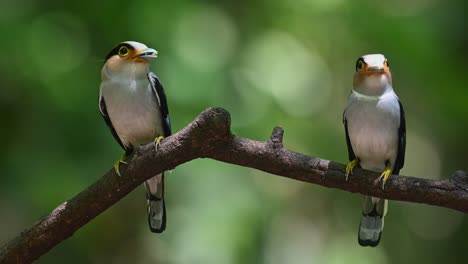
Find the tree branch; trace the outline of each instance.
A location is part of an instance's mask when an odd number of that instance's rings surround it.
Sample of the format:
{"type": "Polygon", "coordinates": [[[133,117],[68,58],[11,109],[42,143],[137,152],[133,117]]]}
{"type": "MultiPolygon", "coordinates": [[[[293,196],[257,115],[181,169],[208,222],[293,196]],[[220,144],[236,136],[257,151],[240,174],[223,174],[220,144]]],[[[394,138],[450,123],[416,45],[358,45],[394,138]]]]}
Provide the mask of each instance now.
{"type": "Polygon", "coordinates": [[[62,204],[0,249],[0,263],[30,263],[73,234],[77,230],[118,201],[146,180],[156,174],[197,158],[210,158],[224,162],[252,168],[301,181],[382,198],[441,206],[468,213],[468,176],[465,172],[459,171],[449,178],[442,180],[433,180],[402,176],[391,176],[387,182],[385,190],[381,190],[381,185],[376,179],[380,174],[356,168],[347,183],[345,180],[344,165],[334,162],[304,155],[283,148],[283,128],[275,127],[270,139],[265,143],[235,136],[230,132],[230,114],[222,108],[210,108],[201,113],[192,123],[174,135],[163,140],[158,151],[154,150],[153,143],[140,148],[135,155],[130,157],[128,165],[122,168],[122,177],[117,176],[112,169],[93,184],[76,196],[62,204]]]}

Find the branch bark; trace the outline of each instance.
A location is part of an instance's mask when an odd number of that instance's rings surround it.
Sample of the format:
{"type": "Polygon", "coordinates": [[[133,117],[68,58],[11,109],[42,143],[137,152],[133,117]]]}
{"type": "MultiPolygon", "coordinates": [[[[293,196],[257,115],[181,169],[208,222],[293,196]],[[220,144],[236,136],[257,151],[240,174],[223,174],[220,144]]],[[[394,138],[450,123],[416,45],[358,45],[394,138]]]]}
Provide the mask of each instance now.
{"type": "Polygon", "coordinates": [[[403,176],[391,176],[387,182],[385,190],[381,190],[381,184],[376,181],[378,173],[359,169],[355,169],[348,182],[345,181],[344,165],[331,161],[304,155],[283,148],[283,129],[279,127],[274,128],[271,138],[266,143],[235,136],[230,131],[230,114],[222,108],[210,108],[201,113],[192,123],[174,135],[163,140],[157,153],[152,144],[141,147],[136,154],[130,157],[128,165],[122,168],[123,177],[118,177],[112,169],[101,178],[76,196],[60,205],[48,215],[42,218],[1,248],[0,253],[0,263],[29,263],[37,259],[91,220],[121,199],[143,182],[156,174],[197,158],[209,158],[229,163],[261,170],[272,174],[319,185],[388,199],[427,204],[449,208],[468,213],[468,175],[460,170],[445,180],[433,180],[403,176]]]}

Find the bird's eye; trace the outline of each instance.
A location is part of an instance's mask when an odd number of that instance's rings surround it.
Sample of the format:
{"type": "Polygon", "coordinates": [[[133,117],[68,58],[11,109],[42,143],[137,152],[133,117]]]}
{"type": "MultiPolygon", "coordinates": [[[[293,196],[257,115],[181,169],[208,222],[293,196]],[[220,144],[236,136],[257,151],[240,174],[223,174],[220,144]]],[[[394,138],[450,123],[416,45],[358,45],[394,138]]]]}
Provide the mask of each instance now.
{"type": "Polygon", "coordinates": [[[388,61],[389,60],[385,60],[384,64],[388,67],[390,67],[388,61]]]}
{"type": "Polygon", "coordinates": [[[364,62],[361,60],[359,60],[356,65],[356,71],[359,72],[363,70],[364,68],[364,62]]]}
{"type": "Polygon", "coordinates": [[[127,56],[129,51],[128,52],[128,48],[124,46],[123,46],[119,49],[118,54],[121,56],[127,56]]]}

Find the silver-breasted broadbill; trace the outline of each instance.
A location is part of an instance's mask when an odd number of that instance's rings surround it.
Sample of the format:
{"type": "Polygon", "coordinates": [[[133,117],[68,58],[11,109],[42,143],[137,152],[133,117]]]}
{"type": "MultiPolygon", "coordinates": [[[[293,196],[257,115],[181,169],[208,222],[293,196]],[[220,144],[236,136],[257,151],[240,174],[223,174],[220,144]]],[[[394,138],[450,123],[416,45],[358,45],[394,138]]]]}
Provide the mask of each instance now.
{"type": "MultiPolygon", "coordinates": [[[[360,57],[356,63],[356,71],[354,75],[353,87],[343,116],[343,120],[345,128],[347,145],[350,163],[346,166],[346,180],[356,166],[369,170],[381,172],[382,189],[385,187],[385,183],[391,174],[398,174],[404,163],[405,156],[406,136],[405,114],[402,105],[393,89],[392,78],[388,62],[385,56],[380,54],[371,54],[360,57]]],[[[373,197],[364,196],[362,216],[359,227],[358,241],[361,246],[377,246],[380,240],[384,224],[384,217],[387,211],[387,200],[373,197]]]]}
{"type": "MultiPolygon", "coordinates": [[[[114,165],[115,170],[119,177],[121,164],[125,164],[125,158],[141,145],[154,142],[156,149],[163,138],[171,135],[171,127],[167,102],[163,87],[157,76],[150,71],[150,62],[157,58],[157,51],[141,43],[133,41],[127,41],[119,44],[111,50],[105,59],[105,63],[102,69],[99,100],[99,109],[113,136],[126,152],[121,157],[114,165]]],[[[159,233],[165,230],[166,224],[166,213],[164,195],[164,174],[162,173],[151,178],[145,182],[148,210],[148,221],[151,232],[159,233]]]]}

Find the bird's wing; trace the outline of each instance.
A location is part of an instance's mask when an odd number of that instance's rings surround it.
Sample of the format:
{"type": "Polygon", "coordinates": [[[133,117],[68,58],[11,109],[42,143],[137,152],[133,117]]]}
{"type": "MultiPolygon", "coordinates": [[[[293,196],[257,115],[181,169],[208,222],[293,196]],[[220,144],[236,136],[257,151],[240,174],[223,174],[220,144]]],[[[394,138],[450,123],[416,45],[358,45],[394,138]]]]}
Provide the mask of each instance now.
{"type": "Polygon", "coordinates": [[[356,159],[356,157],[352,148],[352,147],[348,131],[347,122],[345,115],[345,113],[343,113],[343,123],[345,128],[346,140],[348,152],[349,160],[352,161],[356,159]]]}
{"type": "MultiPolygon", "coordinates": [[[[145,183],[147,193],[148,209],[148,221],[151,232],[160,233],[164,231],[166,226],[166,213],[164,195],[164,174],[158,174],[145,183]]],[[[166,96],[163,87],[155,73],[149,72],[147,76],[151,86],[162,116],[164,137],[167,137],[171,135],[171,127],[168,106],[166,96]]]]}
{"type": "Polygon", "coordinates": [[[111,131],[112,134],[116,140],[124,150],[126,150],[128,149],[124,146],[116,132],[108,115],[104,98],[102,95],[102,93],[100,93],[99,96],[99,109],[101,114],[107,125],[111,131]]]}
{"type": "Polygon", "coordinates": [[[398,150],[396,159],[395,164],[393,170],[393,174],[399,174],[400,169],[403,168],[404,164],[405,157],[406,141],[406,126],[405,113],[402,105],[400,101],[398,101],[400,110],[400,125],[398,131],[398,150]]]}
{"type": "Polygon", "coordinates": [[[166,96],[162,85],[158,78],[153,72],[149,72],[148,74],[148,78],[149,80],[157,100],[163,120],[164,137],[170,136],[171,134],[171,126],[168,107],[166,96]]]}

